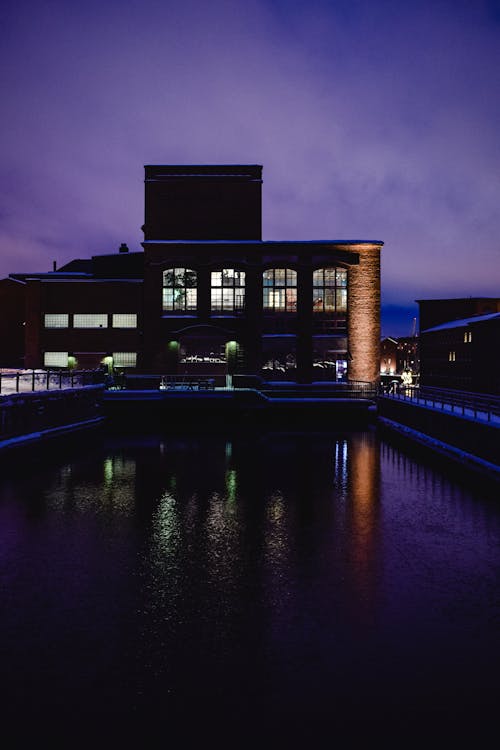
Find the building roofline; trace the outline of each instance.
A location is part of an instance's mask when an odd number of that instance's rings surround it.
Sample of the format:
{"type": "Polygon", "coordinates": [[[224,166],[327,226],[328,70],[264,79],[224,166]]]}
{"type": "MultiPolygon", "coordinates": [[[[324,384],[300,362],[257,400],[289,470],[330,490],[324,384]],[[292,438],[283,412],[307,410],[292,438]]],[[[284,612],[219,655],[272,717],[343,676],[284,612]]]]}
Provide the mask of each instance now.
{"type": "Polygon", "coordinates": [[[85,272],[35,272],[17,273],[9,274],[9,278],[16,280],[30,280],[40,278],[54,278],[66,280],[69,280],[73,278],[91,278],[92,274],[85,272]]]}
{"type": "Polygon", "coordinates": [[[473,316],[466,318],[449,321],[433,327],[424,330],[422,333],[427,333],[454,328],[465,327],[472,324],[484,322],[495,319],[500,319],[500,312],[495,313],[490,313],[481,315],[473,316]]]}
{"type": "Polygon", "coordinates": [[[256,163],[247,164],[239,163],[229,163],[223,164],[219,163],[195,164],[173,164],[151,163],[144,164],[144,168],[152,168],[170,170],[168,169],[177,170],[187,170],[189,172],[195,169],[245,169],[256,168],[263,169],[263,165],[256,163]]]}
{"type": "Polygon", "coordinates": [[[222,245],[226,244],[237,245],[253,245],[262,246],[285,245],[376,245],[383,246],[385,242],[378,240],[363,240],[359,239],[351,240],[235,240],[187,240],[183,239],[171,240],[146,240],[141,243],[143,245],[152,245],[156,244],[169,245],[175,244],[180,245],[186,244],[193,245],[222,245]]]}
{"type": "Polygon", "coordinates": [[[144,254],[142,250],[137,251],[117,252],[109,253],[95,254],[91,256],[91,259],[97,258],[108,257],[112,257],[114,258],[119,257],[123,258],[124,257],[128,257],[138,255],[142,255],[144,254]]]}
{"type": "Polygon", "coordinates": [[[1,279],[0,280],[1,281],[10,281],[16,283],[24,284],[25,283],[25,279],[20,278],[16,278],[16,277],[10,274],[8,276],[1,279]]]}
{"type": "Polygon", "coordinates": [[[11,275],[7,278],[11,278],[15,281],[25,282],[35,280],[40,280],[46,282],[52,282],[56,283],[61,281],[68,282],[78,282],[82,283],[91,282],[109,282],[132,283],[143,283],[144,279],[140,278],[114,277],[97,277],[92,274],[81,273],[69,274],[60,274],[48,272],[49,273],[29,274],[18,274],[23,277],[18,279],[11,275]]]}
{"type": "Polygon", "coordinates": [[[500,297],[488,296],[468,296],[470,297],[446,298],[435,298],[419,299],[413,300],[417,303],[424,302],[445,302],[456,301],[454,302],[463,301],[467,301],[471,302],[479,300],[500,301],[500,297]]]}

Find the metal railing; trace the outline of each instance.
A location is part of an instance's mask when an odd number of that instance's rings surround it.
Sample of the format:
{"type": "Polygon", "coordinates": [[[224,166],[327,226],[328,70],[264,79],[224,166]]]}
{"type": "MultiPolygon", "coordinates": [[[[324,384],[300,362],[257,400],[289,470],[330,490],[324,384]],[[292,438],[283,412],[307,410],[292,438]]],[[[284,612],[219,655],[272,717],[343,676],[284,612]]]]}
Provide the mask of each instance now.
{"type": "Polygon", "coordinates": [[[427,387],[401,386],[393,392],[380,394],[385,398],[401,400],[411,402],[421,406],[426,406],[439,409],[442,411],[492,422],[500,422],[500,397],[488,394],[480,394],[427,387]]]}
{"type": "Polygon", "coordinates": [[[258,389],[266,395],[274,397],[313,397],[374,399],[378,394],[378,385],[375,383],[360,381],[354,381],[338,382],[331,383],[325,382],[315,382],[310,384],[284,383],[265,383],[258,389]]]}
{"type": "Polygon", "coordinates": [[[89,370],[83,370],[79,371],[71,370],[44,371],[40,370],[0,372],[0,396],[16,393],[76,388],[103,383],[103,375],[101,371],[89,370]]]}

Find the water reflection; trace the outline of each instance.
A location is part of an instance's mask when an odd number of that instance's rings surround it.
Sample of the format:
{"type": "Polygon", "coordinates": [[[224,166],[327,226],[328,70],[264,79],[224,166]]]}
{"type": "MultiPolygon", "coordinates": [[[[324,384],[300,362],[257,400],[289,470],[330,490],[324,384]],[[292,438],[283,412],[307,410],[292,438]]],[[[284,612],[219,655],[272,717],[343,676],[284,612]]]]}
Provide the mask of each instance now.
{"type": "Polygon", "coordinates": [[[374,723],[391,711],[391,721],[406,723],[414,708],[421,720],[438,701],[443,716],[466,704],[470,710],[490,705],[489,685],[498,668],[500,606],[498,602],[500,511],[479,489],[475,492],[379,439],[374,431],[337,434],[155,437],[98,443],[63,465],[42,469],[34,476],[5,477],[0,489],[0,530],[3,592],[8,602],[1,625],[2,667],[11,691],[9,710],[19,717],[37,694],[40,711],[58,703],[70,717],[81,704],[93,715],[102,711],[146,717],[181,717],[217,715],[221,705],[235,722],[243,716],[272,719],[291,737],[296,715],[313,727],[328,719],[337,728],[368,714],[374,723]]]}
{"type": "Polygon", "coordinates": [[[350,544],[349,553],[352,591],[356,596],[356,602],[359,616],[368,619],[375,614],[374,604],[377,591],[377,582],[380,574],[378,552],[380,504],[380,450],[379,443],[371,433],[356,436],[356,447],[349,451],[348,487],[347,492],[350,501],[348,509],[348,537],[350,544]]]}

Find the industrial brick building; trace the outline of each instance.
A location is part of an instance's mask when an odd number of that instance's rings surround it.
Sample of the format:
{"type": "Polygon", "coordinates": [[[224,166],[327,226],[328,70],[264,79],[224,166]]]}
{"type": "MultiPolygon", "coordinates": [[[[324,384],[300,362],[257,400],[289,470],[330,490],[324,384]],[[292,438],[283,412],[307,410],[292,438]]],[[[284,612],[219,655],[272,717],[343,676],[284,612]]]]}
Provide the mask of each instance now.
{"type": "Polygon", "coordinates": [[[190,166],[155,165],[145,167],[145,214],[143,252],[130,252],[124,243],[115,253],[76,260],[46,273],[12,274],[4,283],[5,295],[15,293],[18,307],[11,306],[10,322],[19,334],[7,356],[18,360],[1,363],[13,366],[95,368],[102,362],[137,373],[218,375],[233,374],[270,381],[285,380],[306,383],[321,380],[374,382],[379,378],[380,314],[380,241],[358,240],[300,241],[263,241],[261,234],[262,167],[258,165],[190,166]],[[23,362],[19,361],[19,336],[23,335],[23,362]],[[23,299],[24,320],[19,321],[19,298],[23,299]]]}

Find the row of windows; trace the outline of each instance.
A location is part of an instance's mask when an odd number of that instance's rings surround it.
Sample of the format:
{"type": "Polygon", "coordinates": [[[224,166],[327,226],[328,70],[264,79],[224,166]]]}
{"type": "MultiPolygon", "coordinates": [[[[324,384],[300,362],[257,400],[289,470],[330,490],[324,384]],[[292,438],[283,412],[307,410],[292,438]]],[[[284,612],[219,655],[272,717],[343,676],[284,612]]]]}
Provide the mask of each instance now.
{"type": "MultiPolygon", "coordinates": [[[[44,354],[44,367],[68,367],[70,357],[69,352],[53,351],[46,351],[44,354]]],[[[113,365],[116,367],[135,367],[137,362],[137,352],[113,352],[112,355],[113,365]]]]}
{"type": "MultiPolygon", "coordinates": [[[[75,314],[73,316],[73,328],[107,328],[109,324],[107,313],[97,314],[75,314]]],[[[68,328],[70,325],[70,317],[68,313],[49,313],[44,315],[44,328],[68,328]]],[[[111,327],[116,328],[137,328],[137,314],[131,313],[119,314],[115,313],[111,315],[111,327]]]]}
{"type": "MultiPolygon", "coordinates": [[[[313,272],[313,296],[312,303],[314,312],[324,313],[347,312],[347,271],[343,268],[333,267],[318,269],[313,272]]],[[[273,268],[263,271],[263,309],[269,312],[295,312],[297,308],[297,272],[289,268],[273,268]]],[[[186,268],[171,268],[163,271],[163,310],[170,311],[192,312],[197,310],[197,271],[186,268]]],[[[245,272],[235,269],[223,269],[211,272],[211,311],[237,312],[244,309],[245,301],[245,272]]]]}

